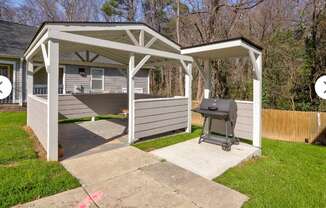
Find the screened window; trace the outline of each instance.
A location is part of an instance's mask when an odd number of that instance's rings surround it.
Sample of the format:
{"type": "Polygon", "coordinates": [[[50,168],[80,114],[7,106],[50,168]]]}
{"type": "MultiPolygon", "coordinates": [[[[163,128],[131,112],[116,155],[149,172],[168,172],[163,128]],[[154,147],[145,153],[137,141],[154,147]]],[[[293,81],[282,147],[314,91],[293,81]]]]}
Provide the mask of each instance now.
{"type": "Polygon", "coordinates": [[[91,86],[92,90],[104,90],[104,69],[96,68],[92,68],[91,71],[91,86]]]}

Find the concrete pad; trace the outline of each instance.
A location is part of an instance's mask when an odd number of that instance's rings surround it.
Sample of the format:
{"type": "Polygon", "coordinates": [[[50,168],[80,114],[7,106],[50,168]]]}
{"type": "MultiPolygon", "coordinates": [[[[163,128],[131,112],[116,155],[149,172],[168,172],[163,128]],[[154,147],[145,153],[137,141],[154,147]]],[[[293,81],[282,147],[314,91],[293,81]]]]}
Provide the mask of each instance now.
{"type": "Polygon", "coordinates": [[[123,147],[128,145],[127,141],[128,139],[127,132],[127,121],[123,119],[112,119],[108,120],[104,120],[92,121],[77,123],[59,124],[59,144],[63,145],[64,151],[64,158],[59,158],[61,159],[74,158],[87,155],[119,148],[123,147]]]}
{"type": "Polygon", "coordinates": [[[142,168],[141,169],[144,173],[148,175],[158,182],[166,185],[173,189],[177,193],[183,194],[186,198],[191,200],[194,205],[195,203],[198,207],[215,208],[225,207],[232,208],[236,208],[241,207],[244,202],[248,200],[248,197],[240,193],[229,188],[204,178],[182,168],[176,166],[168,162],[162,162],[142,168]]]}
{"type": "Polygon", "coordinates": [[[226,170],[239,164],[245,160],[247,160],[259,154],[260,150],[248,144],[242,143],[238,145],[233,145],[231,151],[227,152],[222,150],[220,146],[214,144],[204,143],[198,144],[198,139],[199,138],[180,143],[160,149],[152,151],[151,153],[172,163],[208,179],[212,179],[224,173],[226,170]]]}
{"type": "Polygon", "coordinates": [[[163,162],[155,156],[132,147],[128,146],[110,151],[102,152],[77,158],[64,160],[62,163],[74,176],[78,178],[84,187],[61,193],[19,206],[20,207],[91,207],[133,207],[168,208],[172,207],[181,208],[222,208],[226,207],[231,208],[239,208],[247,200],[246,196],[237,192],[193,173],[168,162],[163,162]]]}
{"type": "Polygon", "coordinates": [[[108,180],[104,182],[91,185],[85,187],[90,193],[99,192],[104,193],[103,198],[96,203],[100,207],[142,207],[159,208],[182,207],[190,207],[188,208],[197,207],[192,202],[181,194],[174,192],[174,190],[169,187],[154,180],[150,177],[138,170],[108,180]]]}
{"type": "Polygon", "coordinates": [[[72,190],[64,192],[51,196],[47,197],[31,202],[21,205],[14,206],[17,208],[43,208],[47,207],[55,208],[59,208],[66,207],[64,208],[73,207],[80,207],[80,205],[85,204],[85,201],[90,208],[95,207],[95,206],[92,200],[86,200],[89,199],[89,198],[87,194],[83,189],[84,188],[77,188],[72,190]]]}
{"type": "Polygon", "coordinates": [[[145,166],[159,162],[158,158],[152,155],[137,149],[131,146],[126,146],[128,147],[124,147],[110,151],[102,152],[81,157],[71,159],[67,159],[61,162],[68,171],[77,178],[79,179],[82,184],[87,185],[96,183],[104,181],[114,177],[119,176],[138,169],[145,166]]]}

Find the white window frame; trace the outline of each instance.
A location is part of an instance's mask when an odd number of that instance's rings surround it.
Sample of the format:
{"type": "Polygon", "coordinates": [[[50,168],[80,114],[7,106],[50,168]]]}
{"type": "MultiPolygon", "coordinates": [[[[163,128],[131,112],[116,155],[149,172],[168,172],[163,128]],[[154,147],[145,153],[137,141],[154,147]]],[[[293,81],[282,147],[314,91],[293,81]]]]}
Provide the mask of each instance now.
{"type": "Polygon", "coordinates": [[[104,91],[104,68],[91,68],[90,71],[91,69],[90,73],[91,77],[90,83],[90,87],[91,91],[104,91]],[[101,70],[102,72],[102,89],[93,89],[92,82],[94,80],[101,80],[98,78],[93,79],[95,78],[93,78],[93,74],[92,71],[95,70],[101,70]]]}

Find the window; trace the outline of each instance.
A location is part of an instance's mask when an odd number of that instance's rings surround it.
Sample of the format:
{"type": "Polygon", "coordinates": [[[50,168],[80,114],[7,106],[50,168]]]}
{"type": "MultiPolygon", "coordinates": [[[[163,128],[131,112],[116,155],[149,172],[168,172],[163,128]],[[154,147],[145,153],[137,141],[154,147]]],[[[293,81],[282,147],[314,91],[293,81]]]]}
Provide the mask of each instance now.
{"type": "Polygon", "coordinates": [[[104,69],[96,68],[92,68],[91,71],[91,89],[95,91],[102,90],[104,90],[104,69]]]}

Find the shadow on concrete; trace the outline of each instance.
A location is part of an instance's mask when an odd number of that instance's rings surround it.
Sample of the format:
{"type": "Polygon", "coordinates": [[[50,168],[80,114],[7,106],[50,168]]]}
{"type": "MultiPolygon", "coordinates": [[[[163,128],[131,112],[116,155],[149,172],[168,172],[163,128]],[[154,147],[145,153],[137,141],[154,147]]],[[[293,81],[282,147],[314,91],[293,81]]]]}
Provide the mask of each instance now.
{"type": "Polygon", "coordinates": [[[126,146],[128,142],[127,129],[127,125],[128,121],[125,119],[108,119],[110,120],[86,121],[88,122],[75,123],[59,124],[59,143],[64,149],[64,156],[60,160],[76,157],[82,156],[99,152],[106,151],[126,146]]]}

